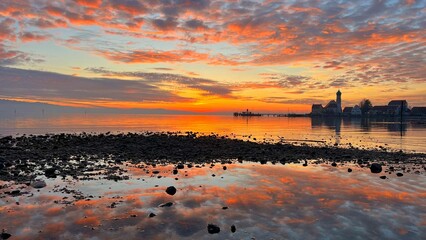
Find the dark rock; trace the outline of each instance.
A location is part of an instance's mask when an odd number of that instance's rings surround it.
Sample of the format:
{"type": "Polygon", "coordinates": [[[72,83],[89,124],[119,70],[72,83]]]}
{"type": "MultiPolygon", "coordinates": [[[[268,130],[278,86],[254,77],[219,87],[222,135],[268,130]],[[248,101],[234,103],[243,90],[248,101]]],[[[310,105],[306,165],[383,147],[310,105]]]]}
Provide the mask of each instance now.
{"type": "Polygon", "coordinates": [[[173,172],[174,175],[178,174],[178,170],[176,169],[174,169],[173,172]]]}
{"type": "Polygon", "coordinates": [[[31,185],[32,187],[37,189],[46,187],[47,186],[45,181],[41,180],[35,180],[35,181],[31,183],[31,185]]]}
{"type": "Polygon", "coordinates": [[[371,163],[370,169],[371,173],[380,173],[382,170],[382,166],[378,163],[373,163],[372,165],[371,163]]]}
{"type": "Polygon", "coordinates": [[[337,167],[337,163],[335,162],[334,161],[331,165],[331,166],[336,167],[337,167]]]}
{"type": "Polygon", "coordinates": [[[348,172],[352,172],[352,169],[350,168],[348,168],[348,172]]]}
{"type": "Polygon", "coordinates": [[[134,217],[133,218],[138,216],[136,214],[132,214],[131,216],[130,214],[130,217],[134,217]]]}
{"type": "Polygon", "coordinates": [[[381,179],[386,179],[388,177],[384,176],[380,176],[381,179]]]}
{"type": "Polygon", "coordinates": [[[170,186],[166,189],[166,193],[170,195],[174,195],[177,191],[177,190],[174,186],[170,186]]]}
{"type": "Polygon", "coordinates": [[[213,234],[219,233],[220,231],[220,227],[217,226],[213,224],[208,224],[207,228],[208,232],[208,233],[213,234]]]}
{"type": "Polygon", "coordinates": [[[268,162],[265,160],[260,160],[261,165],[262,164],[266,164],[268,162]]]}
{"type": "Polygon", "coordinates": [[[150,213],[149,216],[149,218],[155,217],[157,215],[153,213],[150,213]]]}
{"type": "Polygon", "coordinates": [[[223,166],[223,170],[227,170],[227,167],[225,166],[223,166]]]}
{"type": "Polygon", "coordinates": [[[403,176],[403,173],[396,173],[396,176],[401,177],[403,176]]]}
{"type": "Polygon", "coordinates": [[[231,232],[234,233],[236,232],[236,228],[235,225],[232,225],[231,228],[231,232]]]}
{"type": "Polygon", "coordinates": [[[182,164],[178,164],[177,167],[177,169],[184,169],[184,165],[182,164]]]}
{"type": "Polygon", "coordinates": [[[225,206],[221,208],[224,210],[229,209],[227,208],[229,207],[225,206]]]}
{"type": "Polygon", "coordinates": [[[55,174],[56,169],[54,168],[47,168],[45,171],[45,176],[48,178],[56,178],[56,172],[55,174]]]}
{"type": "Polygon", "coordinates": [[[9,239],[12,235],[8,233],[7,233],[3,230],[0,236],[1,239],[9,239]]]}
{"type": "Polygon", "coordinates": [[[162,204],[158,207],[170,207],[174,204],[171,202],[167,202],[167,203],[162,204]]]}
{"type": "Polygon", "coordinates": [[[155,170],[151,172],[154,174],[159,174],[161,172],[157,170],[155,170]]]}

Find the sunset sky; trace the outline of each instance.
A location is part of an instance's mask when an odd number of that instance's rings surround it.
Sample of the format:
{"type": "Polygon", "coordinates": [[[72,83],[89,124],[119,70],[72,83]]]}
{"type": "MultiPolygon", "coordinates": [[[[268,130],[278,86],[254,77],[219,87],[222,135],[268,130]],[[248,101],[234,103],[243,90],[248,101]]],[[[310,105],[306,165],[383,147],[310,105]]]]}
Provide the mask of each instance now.
{"type": "Polygon", "coordinates": [[[367,97],[376,105],[386,104],[392,99],[406,99],[410,106],[426,106],[426,0],[380,1],[343,1],[295,0],[291,1],[185,0],[0,0],[0,99],[4,99],[72,106],[181,110],[199,112],[230,112],[248,109],[260,112],[309,112],[312,103],[326,103],[335,97],[335,91],[342,90],[342,106],[352,106],[367,97]]]}

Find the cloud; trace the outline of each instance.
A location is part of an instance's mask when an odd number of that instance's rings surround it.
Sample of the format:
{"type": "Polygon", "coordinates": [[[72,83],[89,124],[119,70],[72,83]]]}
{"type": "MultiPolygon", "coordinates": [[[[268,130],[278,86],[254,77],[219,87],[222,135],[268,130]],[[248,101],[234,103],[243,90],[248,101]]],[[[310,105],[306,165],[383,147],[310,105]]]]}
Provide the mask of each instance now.
{"type": "MultiPolygon", "coordinates": [[[[306,63],[318,66],[327,71],[336,71],[340,76],[330,78],[330,85],[346,84],[350,86],[371,79],[367,84],[377,84],[381,82],[393,82],[416,83],[423,82],[426,63],[425,41],[426,29],[423,15],[426,5],[425,1],[330,1],[237,1],[207,0],[173,0],[153,1],[131,0],[87,0],[39,1],[0,1],[0,42],[4,45],[17,42],[21,36],[23,43],[34,40],[39,41],[44,39],[56,28],[61,28],[70,37],[80,35],[78,42],[78,49],[97,54],[111,61],[123,63],[190,63],[199,62],[212,65],[250,66],[283,65],[299,63],[306,63]],[[127,37],[131,41],[155,40],[158,45],[131,49],[120,41],[115,41],[118,37],[122,38],[127,37]],[[370,71],[362,72],[363,65],[370,65],[370,71]],[[79,34],[85,30],[92,34],[79,34]]],[[[54,35],[55,40],[67,47],[76,48],[76,44],[72,44],[54,35]]],[[[298,79],[285,79],[282,84],[290,85],[298,79]]],[[[13,53],[10,49],[8,55],[13,53]]]]}
{"type": "Polygon", "coordinates": [[[44,60],[35,58],[29,54],[22,52],[23,51],[12,50],[8,47],[0,42],[0,66],[16,65],[20,64],[23,65],[41,62],[44,60]]]}
{"type": "Polygon", "coordinates": [[[200,61],[208,59],[208,55],[203,53],[199,53],[192,50],[180,50],[164,51],[160,51],[138,50],[125,52],[115,51],[105,51],[101,50],[97,53],[113,61],[129,63],[147,63],[170,62],[191,62],[200,61]]]}
{"type": "Polygon", "coordinates": [[[163,86],[165,85],[186,88],[195,89],[203,91],[205,95],[215,95],[224,97],[228,97],[231,93],[231,89],[227,86],[216,81],[208,79],[203,78],[189,77],[177,74],[163,73],[134,72],[120,72],[110,71],[103,68],[87,68],[84,70],[94,73],[100,74],[105,77],[130,77],[143,80],[146,83],[157,86],[163,86]]]}
{"type": "Polygon", "coordinates": [[[157,101],[165,102],[184,101],[191,100],[186,98],[180,97],[170,92],[163,90],[149,83],[142,81],[130,81],[115,79],[86,78],[33,70],[25,70],[13,68],[0,67],[0,81],[1,87],[0,92],[0,96],[8,98],[18,98],[40,99],[60,102],[67,99],[69,100],[92,101],[95,105],[97,101],[130,101],[134,102],[157,101]]]}
{"type": "Polygon", "coordinates": [[[34,33],[30,32],[26,32],[20,35],[20,37],[21,41],[25,42],[36,41],[43,41],[49,38],[49,36],[41,34],[34,33]]]}

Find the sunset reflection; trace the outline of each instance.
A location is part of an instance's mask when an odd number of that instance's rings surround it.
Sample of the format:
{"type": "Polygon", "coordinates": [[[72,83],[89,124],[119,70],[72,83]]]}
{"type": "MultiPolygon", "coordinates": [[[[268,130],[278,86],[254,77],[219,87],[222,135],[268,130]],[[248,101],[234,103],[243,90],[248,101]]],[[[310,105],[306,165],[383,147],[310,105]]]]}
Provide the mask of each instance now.
{"type": "Polygon", "coordinates": [[[178,174],[173,174],[174,165],[155,166],[143,165],[126,167],[130,180],[114,182],[105,180],[89,181],[78,181],[68,186],[59,179],[48,182],[48,187],[38,192],[28,186],[25,190],[29,192],[18,197],[4,196],[0,199],[2,214],[0,218],[4,228],[13,235],[14,239],[31,239],[84,238],[97,237],[103,239],[123,238],[127,239],[142,238],[154,239],[175,238],[201,239],[207,236],[207,224],[212,223],[220,227],[222,232],[211,237],[218,239],[234,238],[241,239],[265,237],[270,238],[293,238],[297,236],[309,239],[321,238],[333,234],[337,239],[353,236],[368,238],[373,231],[378,231],[388,239],[417,239],[425,233],[424,215],[420,209],[425,205],[424,198],[425,186],[422,175],[410,174],[401,179],[392,174],[388,174],[388,179],[383,180],[363,169],[354,167],[354,172],[347,174],[347,167],[336,168],[324,165],[310,165],[306,168],[299,165],[262,165],[255,163],[217,164],[195,165],[190,168],[179,169],[178,174]],[[52,188],[55,184],[65,186],[69,189],[78,189],[86,198],[79,200],[74,199],[73,194],[59,193],[52,188]],[[175,186],[178,192],[173,196],[166,194],[165,189],[169,186],[175,186]],[[238,230],[234,233],[230,232],[230,225],[235,225],[238,230]],[[168,201],[174,204],[168,207],[159,207],[168,201]],[[152,213],[157,216],[149,217],[152,213]]]}

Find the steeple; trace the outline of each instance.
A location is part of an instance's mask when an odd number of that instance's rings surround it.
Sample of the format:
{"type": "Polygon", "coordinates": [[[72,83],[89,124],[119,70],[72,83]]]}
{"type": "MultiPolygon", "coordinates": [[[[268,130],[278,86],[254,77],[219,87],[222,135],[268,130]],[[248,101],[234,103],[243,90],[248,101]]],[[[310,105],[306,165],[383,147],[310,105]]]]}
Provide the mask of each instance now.
{"type": "Polygon", "coordinates": [[[336,93],[336,97],[337,109],[337,113],[341,114],[342,112],[341,102],[341,98],[342,92],[341,94],[340,88],[336,93]]]}

